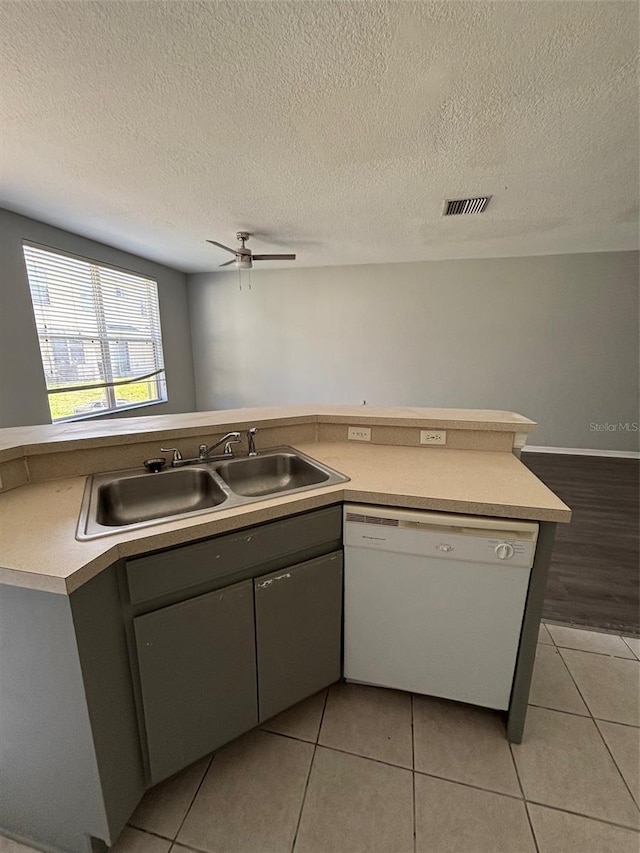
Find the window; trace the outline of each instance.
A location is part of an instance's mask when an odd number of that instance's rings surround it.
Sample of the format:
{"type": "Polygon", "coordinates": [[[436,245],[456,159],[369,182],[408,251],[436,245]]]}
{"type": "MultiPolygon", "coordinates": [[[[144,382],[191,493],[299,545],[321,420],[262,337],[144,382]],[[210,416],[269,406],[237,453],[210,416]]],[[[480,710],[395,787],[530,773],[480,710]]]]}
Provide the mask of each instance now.
{"type": "Polygon", "coordinates": [[[52,422],[71,420],[164,401],[167,397],[158,302],[157,283],[151,279],[24,242],[23,247],[48,394],[52,422]]]}

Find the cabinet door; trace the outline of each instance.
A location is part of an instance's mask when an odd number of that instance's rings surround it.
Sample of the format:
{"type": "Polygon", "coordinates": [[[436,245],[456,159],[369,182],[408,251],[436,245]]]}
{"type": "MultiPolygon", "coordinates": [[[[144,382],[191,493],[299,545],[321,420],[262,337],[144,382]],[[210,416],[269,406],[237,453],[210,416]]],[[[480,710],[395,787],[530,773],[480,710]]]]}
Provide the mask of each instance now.
{"type": "Polygon", "coordinates": [[[260,721],[265,720],[339,679],[341,672],[342,576],[343,555],[340,551],[255,579],[255,601],[260,721]]]}
{"type": "Polygon", "coordinates": [[[250,580],[135,618],[134,624],[149,756],[151,781],[155,783],[172,774],[256,725],[257,711],[253,585],[250,580]]]}

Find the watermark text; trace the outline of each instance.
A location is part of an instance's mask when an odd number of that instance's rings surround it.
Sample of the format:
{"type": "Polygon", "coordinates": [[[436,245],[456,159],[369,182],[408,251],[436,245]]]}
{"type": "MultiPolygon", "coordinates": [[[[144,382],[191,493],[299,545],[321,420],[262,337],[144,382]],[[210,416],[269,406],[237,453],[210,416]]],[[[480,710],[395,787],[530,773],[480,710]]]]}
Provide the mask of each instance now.
{"type": "Polygon", "coordinates": [[[591,422],[589,426],[591,431],[596,432],[629,432],[636,433],[640,430],[640,426],[638,422],[591,422]]]}

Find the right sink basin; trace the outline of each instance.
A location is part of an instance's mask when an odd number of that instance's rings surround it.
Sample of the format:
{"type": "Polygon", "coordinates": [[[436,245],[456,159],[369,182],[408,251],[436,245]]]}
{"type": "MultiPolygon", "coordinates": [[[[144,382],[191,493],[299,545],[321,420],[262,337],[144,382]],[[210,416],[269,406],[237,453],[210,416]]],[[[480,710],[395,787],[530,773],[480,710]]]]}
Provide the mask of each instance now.
{"type": "Polygon", "coordinates": [[[315,485],[327,484],[332,474],[324,470],[316,463],[311,462],[296,452],[280,451],[252,457],[243,458],[221,463],[216,466],[216,471],[234,493],[248,497],[265,496],[315,485]]]}

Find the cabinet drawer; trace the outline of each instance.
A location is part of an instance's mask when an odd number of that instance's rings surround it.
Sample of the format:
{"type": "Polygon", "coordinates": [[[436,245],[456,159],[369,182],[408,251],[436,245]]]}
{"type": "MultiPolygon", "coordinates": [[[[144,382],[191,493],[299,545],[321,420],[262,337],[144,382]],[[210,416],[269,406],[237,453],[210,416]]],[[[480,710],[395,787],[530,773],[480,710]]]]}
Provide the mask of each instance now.
{"type": "Polygon", "coordinates": [[[330,548],[341,547],[342,525],[341,506],[333,506],[290,518],[283,519],[166,551],[128,560],[126,569],[130,598],[133,603],[146,601],[220,578],[226,578],[255,566],[262,566],[282,558],[291,558],[291,562],[296,562],[296,555],[325,544],[330,548]]]}

